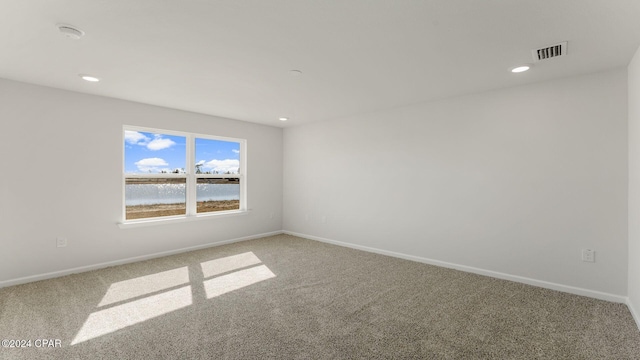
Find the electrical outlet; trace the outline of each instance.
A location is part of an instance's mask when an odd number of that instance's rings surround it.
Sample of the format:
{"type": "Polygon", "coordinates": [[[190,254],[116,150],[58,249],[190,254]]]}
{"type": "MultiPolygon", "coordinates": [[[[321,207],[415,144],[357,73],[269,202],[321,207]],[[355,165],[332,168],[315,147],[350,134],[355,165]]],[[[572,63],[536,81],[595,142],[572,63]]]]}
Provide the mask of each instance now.
{"type": "Polygon", "coordinates": [[[308,223],[309,219],[309,215],[307,214],[305,214],[305,221],[307,221],[308,223]]]}
{"type": "Polygon", "coordinates": [[[61,237],[57,237],[56,240],[56,245],[58,248],[62,247],[66,247],[68,243],[67,238],[61,237]]]}
{"type": "Polygon", "coordinates": [[[595,262],[595,251],[591,249],[582,249],[582,261],[587,262],[595,262]]]}
{"type": "Polygon", "coordinates": [[[270,219],[273,219],[274,218],[274,214],[272,211],[270,214],[270,219]]]}

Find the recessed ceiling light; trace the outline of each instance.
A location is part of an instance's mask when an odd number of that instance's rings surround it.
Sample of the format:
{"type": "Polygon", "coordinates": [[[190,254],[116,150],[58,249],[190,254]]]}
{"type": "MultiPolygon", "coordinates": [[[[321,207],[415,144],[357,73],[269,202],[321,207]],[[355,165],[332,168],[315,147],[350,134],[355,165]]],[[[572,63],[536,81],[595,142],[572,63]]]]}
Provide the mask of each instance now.
{"type": "Polygon", "coordinates": [[[286,121],[289,119],[286,117],[279,117],[279,120],[282,121],[286,121]]]}
{"type": "Polygon", "coordinates": [[[520,65],[509,70],[513,73],[519,73],[527,71],[531,68],[531,65],[525,64],[527,65],[520,65]]]}
{"type": "Polygon", "coordinates": [[[84,80],[90,82],[99,82],[100,80],[100,79],[94,76],[83,74],[78,75],[84,80]]]}
{"type": "Polygon", "coordinates": [[[62,34],[69,38],[76,40],[80,39],[85,33],[81,30],[73,26],[66,24],[57,24],[56,26],[62,34]]]}

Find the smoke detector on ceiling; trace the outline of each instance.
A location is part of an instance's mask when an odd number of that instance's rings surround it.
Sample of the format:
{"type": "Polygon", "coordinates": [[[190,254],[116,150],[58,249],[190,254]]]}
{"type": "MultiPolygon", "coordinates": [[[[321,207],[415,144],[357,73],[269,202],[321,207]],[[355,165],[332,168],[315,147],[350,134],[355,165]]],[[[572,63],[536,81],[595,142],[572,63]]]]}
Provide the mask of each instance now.
{"type": "Polygon", "coordinates": [[[532,52],[533,58],[535,62],[546,60],[553,58],[567,55],[568,51],[568,42],[562,42],[556,44],[537,49],[533,49],[532,52]]]}
{"type": "Polygon", "coordinates": [[[76,40],[80,39],[85,33],[81,30],[73,26],[65,24],[57,24],[56,26],[62,34],[69,38],[76,40]]]}

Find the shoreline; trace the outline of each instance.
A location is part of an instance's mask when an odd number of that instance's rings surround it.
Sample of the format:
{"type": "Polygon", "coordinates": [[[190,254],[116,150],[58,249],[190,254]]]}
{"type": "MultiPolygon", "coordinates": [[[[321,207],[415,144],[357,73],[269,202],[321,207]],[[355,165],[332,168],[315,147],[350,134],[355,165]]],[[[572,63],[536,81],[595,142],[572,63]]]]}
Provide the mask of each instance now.
{"type": "MultiPolygon", "coordinates": [[[[186,215],[186,203],[175,203],[173,204],[164,204],[136,205],[126,206],[126,212],[125,216],[126,220],[130,220],[146,218],[167,216],[186,215]]],[[[239,209],[239,200],[211,200],[197,202],[197,213],[203,213],[220,211],[237,210],[239,209]]]]}

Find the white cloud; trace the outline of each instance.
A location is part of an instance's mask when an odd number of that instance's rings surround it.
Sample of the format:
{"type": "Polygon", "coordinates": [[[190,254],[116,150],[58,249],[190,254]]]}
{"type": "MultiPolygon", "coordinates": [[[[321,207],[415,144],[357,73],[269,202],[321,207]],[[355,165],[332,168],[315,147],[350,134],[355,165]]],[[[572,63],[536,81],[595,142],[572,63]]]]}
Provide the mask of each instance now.
{"type": "Polygon", "coordinates": [[[170,139],[165,139],[160,136],[161,135],[156,135],[155,139],[151,141],[147,144],[147,148],[150,150],[160,150],[168,148],[176,144],[175,142],[170,139]]]}
{"type": "Polygon", "coordinates": [[[228,171],[232,173],[237,173],[239,168],[239,160],[234,159],[230,159],[220,160],[214,159],[205,163],[204,163],[203,167],[208,171],[216,171],[219,173],[225,173],[228,171]]]}
{"type": "Polygon", "coordinates": [[[201,160],[197,162],[196,165],[204,165],[205,163],[205,161],[203,160],[201,160]]]}
{"type": "Polygon", "coordinates": [[[164,159],[158,158],[146,158],[134,163],[141,172],[159,172],[162,170],[168,170],[165,167],[169,165],[164,159]]]}
{"type": "Polygon", "coordinates": [[[125,141],[130,144],[134,145],[136,144],[145,145],[150,139],[141,133],[136,131],[125,131],[125,141]]]}
{"type": "Polygon", "coordinates": [[[161,134],[154,134],[153,140],[142,133],[135,131],[125,131],[125,140],[128,144],[135,145],[144,146],[148,149],[153,151],[165,149],[170,147],[176,144],[173,140],[163,138],[161,134]]]}
{"type": "Polygon", "coordinates": [[[240,152],[240,151],[236,149],[232,149],[233,152],[237,154],[240,152]]]}

